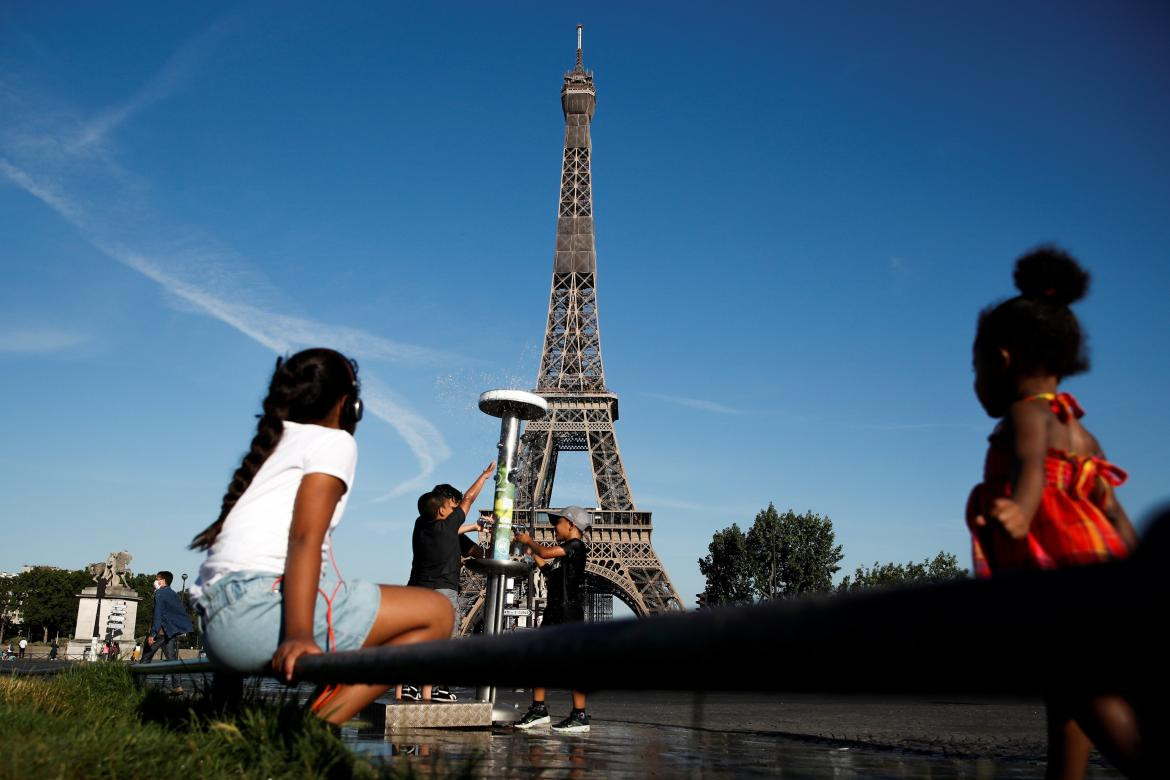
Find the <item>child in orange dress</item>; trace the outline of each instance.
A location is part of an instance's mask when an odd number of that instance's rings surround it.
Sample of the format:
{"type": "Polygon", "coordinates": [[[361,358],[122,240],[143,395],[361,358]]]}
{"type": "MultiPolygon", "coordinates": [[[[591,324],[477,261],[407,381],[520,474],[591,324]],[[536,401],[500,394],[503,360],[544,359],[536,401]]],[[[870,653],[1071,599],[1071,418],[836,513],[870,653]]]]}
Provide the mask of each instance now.
{"type": "MultiPolygon", "coordinates": [[[[1107,461],[1097,440],[1080,422],[1083,412],[1074,398],[1058,389],[1061,379],[1086,371],[1089,366],[1079,322],[1068,306],[1085,295],[1090,277],[1071,256],[1054,247],[1042,247],[1018,259],[1014,277],[1020,295],[981,311],[974,345],[975,393],[988,415],[1001,420],[990,437],[983,482],[975,487],[968,501],[966,517],[972,536],[976,577],[987,577],[1010,570],[1055,568],[1127,557],[1136,544],[1136,532],[1112,490],[1126,480],[1125,472],[1107,461]]],[[[1136,717],[1128,701],[1117,695],[1081,696],[1065,692],[1047,695],[1048,737],[1048,777],[1082,778],[1093,743],[1125,774],[1142,774],[1142,749],[1136,717]]]]}

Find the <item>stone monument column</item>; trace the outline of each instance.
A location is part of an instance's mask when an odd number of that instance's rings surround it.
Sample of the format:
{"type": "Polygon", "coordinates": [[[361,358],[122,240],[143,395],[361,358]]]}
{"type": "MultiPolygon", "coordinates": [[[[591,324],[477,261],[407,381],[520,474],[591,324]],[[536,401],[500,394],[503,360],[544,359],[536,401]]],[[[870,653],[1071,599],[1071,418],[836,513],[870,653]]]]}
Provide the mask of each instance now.
{"type": "Polygon", "coordinates": [[[104,563],[90,564],[89,569],[96,584],[85,588],[76,596],[79,600],[78,613],[74,634],[66,647],[65,658],[72,660],[82,660],[88,647],[90,658],[97,661],[102,643],[108,638],[114,639],[120,646],[123,658],[128,658],[135,645],[134,636],[138,605],[142,599],[137,592],[128,586],[126,580],[131,574],[128,565],[133,556],[125,552],[110,554],[104,563]]]}

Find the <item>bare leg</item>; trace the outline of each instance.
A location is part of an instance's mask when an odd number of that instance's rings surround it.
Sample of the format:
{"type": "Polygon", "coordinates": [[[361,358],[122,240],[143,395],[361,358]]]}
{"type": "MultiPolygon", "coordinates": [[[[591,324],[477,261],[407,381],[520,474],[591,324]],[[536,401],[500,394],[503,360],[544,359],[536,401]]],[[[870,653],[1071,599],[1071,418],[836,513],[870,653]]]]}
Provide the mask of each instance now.
{"type": "Polygon", "coordinates": [[[1132,707],[1127,700],[1117,695],[1102,695],[1090,699],[1083,708],[1078,708],[1077,721],[1102,754],[1120,771],[1128,777],[1144,777],[1142,754],[1143,748],[1137,719],[1132,707]]]}
{"type": "Polygon", "coordinates": [[[574,709],[582,710],[586,710],[586,694],[583,692],[574,690],[572,693],[572,704],[574,709]]]}
{"type": "Polygon", "coordinates": [[[533,688],[533,704],[541,704],[545,703],[545,688],[533,688]]]}
{"type": "MultiPolygon", "coordinates": [[[[400,645],[450,638],[454,617],[450,602],[442,595],[432,590],[413,587],[381,585],[381,603],[372,628],[362,646],[366,647],[400,645]]],[[[354,684],[342,686],[317,715],[336,725],[345,723],[365,706],[389,689],[389,685],[354,684]]]]}
{"type": "Polygon", "coordinates": [[[1049,699],[1047,703],[1047,734],[1048,738],[1046,780],[1082,780],[1092,746],[1088,738],[1075,721],[1065,703],[1049,699]]]}
{"type": "Polygon", "coordinates": [[[421,688],[421,696],[423,701],[432,701],[432,695],[433,685],[422,685],[421,688]]]}

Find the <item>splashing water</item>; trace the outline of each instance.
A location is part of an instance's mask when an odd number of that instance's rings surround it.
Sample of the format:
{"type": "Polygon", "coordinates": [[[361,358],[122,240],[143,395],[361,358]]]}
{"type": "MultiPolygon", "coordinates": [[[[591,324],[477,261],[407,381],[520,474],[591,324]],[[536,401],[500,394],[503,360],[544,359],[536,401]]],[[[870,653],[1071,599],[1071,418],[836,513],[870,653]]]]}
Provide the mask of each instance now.
{"type": "Polygon", "coordinates": [[[501,368],[489,370],[460,369],[436,376],[434,383],[436,399],[452,414],[478,417],[483,416],[478,408],[478,397],[484,391],[498,389],[509,389],[532,390],[537,369],[538,348],[535,343],[529,342],[523,348],[516,368],[501,368]]]}

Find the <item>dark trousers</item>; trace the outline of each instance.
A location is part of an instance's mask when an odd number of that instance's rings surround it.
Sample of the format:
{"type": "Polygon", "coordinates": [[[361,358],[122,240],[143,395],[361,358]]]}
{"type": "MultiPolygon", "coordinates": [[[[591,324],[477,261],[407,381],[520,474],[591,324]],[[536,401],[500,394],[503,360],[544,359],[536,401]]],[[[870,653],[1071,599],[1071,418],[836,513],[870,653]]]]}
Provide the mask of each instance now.
{"type": "MultiPolygon", "coordinates": [[[[140,663],[150,663],[156,653],[161,649],[164,659],[170,661],[178,660],[177,641],[185,634],[175,634],[177,635],[158,638],[147,648],[143,652],[140,663]]],[[[173,688],[179,686],[179,678],[174,675],[168,675],[165,680],[166,685],[173,688]]]]}

